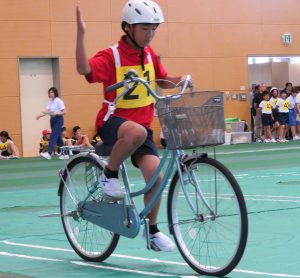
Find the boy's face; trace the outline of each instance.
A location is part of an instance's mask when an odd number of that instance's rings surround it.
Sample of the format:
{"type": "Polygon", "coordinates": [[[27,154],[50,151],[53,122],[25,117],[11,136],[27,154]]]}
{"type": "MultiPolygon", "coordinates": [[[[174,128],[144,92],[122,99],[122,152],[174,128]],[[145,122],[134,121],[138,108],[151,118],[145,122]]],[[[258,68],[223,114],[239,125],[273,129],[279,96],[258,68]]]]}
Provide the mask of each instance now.
{"type": "Polygon", "coordinates": [[[265,101],[269,101],[270,97],[269,94],[265,94],[267,95],[264,95],[264,99],[265,101]]]}
{"type": "Polygon", "coordinates": [[[75,133],[74,131],[74,136],[79,139],[82,137],[81,133],[81,129],[78,129],[75,133]]]}
{"type": "Polygon", "coordinates": [[[158,24],[137,24],[133,25],[128,25],[128,31],[132,38],[133,37],[134,38],[137,44],[141,47],[145,47],[150,44],[155,34],[158,24]]]}
{"type": "Polygon", "coordinates": [[[285,93],[281,93],[281,98],[285,100],[287,98],[287,94],[285,93]]]}

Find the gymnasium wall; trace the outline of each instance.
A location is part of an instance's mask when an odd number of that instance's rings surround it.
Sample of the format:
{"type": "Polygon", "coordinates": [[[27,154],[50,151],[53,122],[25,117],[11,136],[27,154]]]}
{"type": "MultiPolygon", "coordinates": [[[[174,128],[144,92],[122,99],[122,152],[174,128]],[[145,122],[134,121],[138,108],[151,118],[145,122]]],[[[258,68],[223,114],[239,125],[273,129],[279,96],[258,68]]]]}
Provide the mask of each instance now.
{"type": "MultiPolygon", "coordinates": [[[[165,13],[166,23],[161,25],[152,44],[157,53],[161,55],[163,63],[169,71],[170,75],[191,74],[198,90],[222,90],[230,94],[244,92],[248,93],[248,71],[247,56],[252,55],[300,55],[300,0],[294,0],[178,0],[158,0],[165,13]],[[290,32],[292,36],[292,46],[284,46],[281,41],[281,37],[284,32],[290,32]]],[[[101,84],[88,84],[83,77],[76,74],[75,57],[75,40],[76,36],[75,7],[77,0],[21,0],[0,0],[0,105],[1,117],[0,130],[8,130],[22,151],[20,112],[20,101],[18,71],[18,57],[58,57],[60,62],[60,85],[62,96],[68,108],[65,125],[70,128],[77,124],[91,137],[94,132],[94,120],[102,98],[101,84]]],[[[120,16],[125,0],[80,0],[80,6],[87,25],[86,44],[89,57],[98,50],[114,44],[122,33],[120,29],[120,16]]],[[[238,116],[249,121],[249,102],[233,101],[229,98],[226,102],[226,117],[238,116]]],[[[153,126],[156,131],[159,127],[156,119],[153,126]]],[[[158,140],[159,132],[155,132],[158,140]]]]}

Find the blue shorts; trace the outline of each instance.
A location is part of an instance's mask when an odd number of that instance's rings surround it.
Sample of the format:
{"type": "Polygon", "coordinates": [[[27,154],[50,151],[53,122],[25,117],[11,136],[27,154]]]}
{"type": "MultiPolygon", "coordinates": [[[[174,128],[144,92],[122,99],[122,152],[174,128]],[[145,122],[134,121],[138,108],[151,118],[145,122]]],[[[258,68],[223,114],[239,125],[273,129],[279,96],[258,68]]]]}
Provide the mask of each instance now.
{"type": "Polygon", "coordinates": [[[289,123],[289,113],[285,113],[279,112],[278,117],[279,115],[278,120],[280,125],[284,125],[289,123]]]}
{"type": "MultiPolygon", "coordinates": [[[[116,142],[118,139],[117,135],[119,127],[125,122],[128,120],[122,118],[116,117],[110,117],[104,124],[100,129],[99,127],[98,133],[105,145],[113,146],[116,142]]],[[[153,140],[153,132],[151,129],[145,128],[147,131],[147,137],[143,145],[139,147],[131,157],[131,160],[134,166],[138,168],[138,166],[134,158],[136,154],[137,155],[144,155],[148,154],[153,155],[158,157],[158,153],[157,148],[153,140]]]]}
{"type": "Polygon", "coordinates": [[[288,121],[289,126],[296,126],[295,111],[295,109],[289,109],[289,123],[288,121]]]}

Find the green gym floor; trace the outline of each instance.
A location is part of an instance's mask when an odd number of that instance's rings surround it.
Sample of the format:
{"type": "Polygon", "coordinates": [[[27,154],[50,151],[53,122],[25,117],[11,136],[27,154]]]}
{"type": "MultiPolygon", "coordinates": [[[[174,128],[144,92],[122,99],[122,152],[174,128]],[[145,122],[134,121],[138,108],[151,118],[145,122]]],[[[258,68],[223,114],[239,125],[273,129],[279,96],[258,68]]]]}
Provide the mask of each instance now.
{"type": "MultiPolygon", "coordinates": [[[[57,173],[64,163],[56,158],[50,161],[39,158],[23,158],[18,160],[0,161],[0,277],[120,277],[196,277],[197,275],[190,267],[185,264],[178,251],[170,253],[158,253],[147,250],[145,244],[140,235],[134,239],[121,238],[118,246],[112,256],[102,263],[91,263],[84,261],[73,252],[64,234],[60,218],[40,218],[39,215],[59,212],[59,199],[57,195],[58,178],[57,173]]],[[[249,215],[249,235],[245,254],[236,269],[226,277],[238,278],[257,277],[294,277],[300,278],[300,142],[289,143],[263,144],[246,144],[230,146],[220,146],[216,148],[217,158],[222,162],[233,172],[239,183],[245,196],[249,215]]],[[[160,211],[160,229],[167,233],[166,212],[165,203],[167,192],[165,192],[163,205],[160,211]]],[[[128,163],[130,174],[136,184],[142,182],[137,171],[128,163]]],[[[141,199],[136,202],[141,204],[141,199]]]]}

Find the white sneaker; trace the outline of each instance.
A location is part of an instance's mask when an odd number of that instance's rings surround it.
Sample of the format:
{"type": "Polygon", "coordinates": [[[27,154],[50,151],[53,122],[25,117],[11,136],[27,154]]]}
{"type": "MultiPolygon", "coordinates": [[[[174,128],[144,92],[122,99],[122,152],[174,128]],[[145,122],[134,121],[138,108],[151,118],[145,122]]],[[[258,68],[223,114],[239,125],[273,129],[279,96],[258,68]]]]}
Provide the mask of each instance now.
{"type": "Polygon", "coordinates": [[[273,137],[273,140],[272,138],[270,142],[272,143],[276,143],[277,142],[273,137]]]}
{"type": "Polygon", "coordinates": [[[104,190],[104,193],[109,196],[118,199],[123,199],[124,197],[124,193],[121,188],[121,187],[117,178],[112,178],[108,179],[103,172],[100,177],[100,182],[103,186],[104,190]]]}
{"type": "Polygon", "coordinates": [[[272,142],[268,139],[265,139],[264,142],[265,143],[269,143],[272,142]]]}
{"type": "Polygon", "coordinates": [[[300,140],[300,137],[299,136],[295,136],[294,135],[293,140],[300,140]]]}
{"type": "MultiPolygon", "coordinates": [[[[150,236],[150,245],[152,250],[156,251],[171,252],[175,250],[175,245],[171,239],[167,236],[161,232],[158,232],[154,234],[152,235],[153,234],[148,235],[150,236]]],[[[143,235],[143,239],[147,240],[146,239],[146,233],[144,229],[143,235]]]]}
{"type": "Polygon", "coordinates": [[[51,160],[51,155],[47,152],[41,152],[40,155],[41,156],[48,160],[51,160]]]}
{"type": "Polygon", "coordinates": [[[58,159],[65,160],[69,159],[69,155],[63,154],[62,154],[58,157],[60,158],[58,159]]]}

